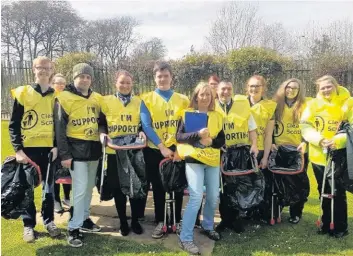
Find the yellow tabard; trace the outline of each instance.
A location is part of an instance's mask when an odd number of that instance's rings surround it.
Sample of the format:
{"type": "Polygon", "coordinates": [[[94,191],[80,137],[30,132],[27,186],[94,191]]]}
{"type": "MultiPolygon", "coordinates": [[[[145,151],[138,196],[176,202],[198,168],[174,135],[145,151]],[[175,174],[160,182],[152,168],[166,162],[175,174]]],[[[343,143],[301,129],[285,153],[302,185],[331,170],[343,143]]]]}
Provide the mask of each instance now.
{"type": "Polygon", "coordinates": [[[67,126],[67,136],[73,138],[90,141],[99,141],[98,127],[98,123],[97,121],[99,116],[100,110],[101,95],[97,93],[92,92],[89,98],[85,98],[81,96],[75,94],[68,91],[64,91],[57,95],[57,98],[64,111],[68,114],[69,118],[67,126]]]}
{"type": "Polygon", "coordinates": [[[53,92],[43,97],[40,93],[39,93],[30,85],[24,85],[26,86],[21,86],[15,89],[11,90],[12,97],[18,101],[24,108],[24,113],[22,117],[21,124],[21,131],[23,146],[26,147],[53,147],[54,133],[53,118],[53,114],[54,100],[55,96],[53,92]]]}
{"type": "MultiPolygon", "coordinates": [[[[181,158],[184,159],[187,155],[207,165],[216,167],[220,165],[220,149],[216,149],[211,147],[207,147],[203,149],[194,147],[188,144],[177,143],[177,150],[181,158]]],[[[208,117],[208,128],[210,133],[210,137],[213,139],[217,137],[218,133],[222,130],[222,115],[216,111],[210,111],[207,113],[208,117]]],[[[195,110],[190,109],[186,109],[182,117],[185,124],[185,112],[192,112],[195,110]]]]}
{"type": "MultiPolygon", "coordinates": [[[[178,122],[182,114],[182,111],[188,107],[189,102],[188,98],[184,95],[174,92],[170,99],[167,101],[162,98],[159,94],[154,91],[145,94],[141,97],[150,113],[152,121],[152,125],[154,130],[163,144],[167,147],[174,145],[176,145],[176,141],[175,136],[176,135],[178,122]]],[[[151,148],[157,148],[157,145],[155,145],[149,140],[147,145],[151,148]]]]}

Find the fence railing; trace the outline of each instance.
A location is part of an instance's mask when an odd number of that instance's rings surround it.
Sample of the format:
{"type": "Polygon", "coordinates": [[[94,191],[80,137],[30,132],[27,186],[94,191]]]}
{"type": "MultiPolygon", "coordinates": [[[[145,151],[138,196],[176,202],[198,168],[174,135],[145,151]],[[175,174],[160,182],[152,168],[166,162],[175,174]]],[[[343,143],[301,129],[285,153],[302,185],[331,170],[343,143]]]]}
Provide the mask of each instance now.
{"type": "MultiPolygon", "coordinates": [[[[252,74],[246,72],[232,71],[224,68],[224,66],[212,66],[212,70],[207,70],[207,67],[191,67],[187,70],[173,70],[176,75],[172,85],[176,91],[190,96],[197,82],[208,77],[209,73],[216,73],[222,78],[226,78],[232,81],[235,93],[244,93],[245,82],[252,74]]],[[[21,85],[33,83],[34,78],[31,63],[27,62],[22,63],[16,62],[8,63],[2,62],[1,69],[1,94],[2,92],[1,103],[2,111],[8,113],[11,111],[13,102],[11,95],[10,90],[21,85]]],[[[314,78],[311,70],[306,68],[300,69],[286,70],[265,75],[268,80],[268,97],[271,97],[283,81],[289,78],[295,77],[303,81],[306,86],[306,94],[313,97],[316,93],[316,89],[314,85],[314,78]]],[[[114,70],[104,66],[105,67],[94,67],[94,73],[93,89],[98,92],[104,95],[111,94],[115,91],[114,70]]],[[[130,71],[134,77],[134,93],[139,94],[153,90],[155,87],[152,71],[146,68],[137,68],[134,66],[124,66],[123,68],[130,71]]],[[[353,69],[333,74],[340,84],[347,87],[353,93],[353,69]]]]}

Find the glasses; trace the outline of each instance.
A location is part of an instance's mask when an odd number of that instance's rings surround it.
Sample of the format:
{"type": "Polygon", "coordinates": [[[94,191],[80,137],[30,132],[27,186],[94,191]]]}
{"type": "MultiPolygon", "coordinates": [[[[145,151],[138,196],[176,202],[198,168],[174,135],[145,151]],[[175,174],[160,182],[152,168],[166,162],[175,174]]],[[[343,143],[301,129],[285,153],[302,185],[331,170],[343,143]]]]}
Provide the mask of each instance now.
{"type": "Polygon", "coordinates": [[[49,71],[53,69],[51,67],[47,67],[37,66],[34,68],[41,71],[49,71]]]}
{"type": "Polygon", "coordinates": [[[261,87],[264,85],[250,85],[248,86],[252,89],[256,89],[261,87]]]}
{"type": "Polygon", "coordinates": [[[300,89],[296,87],[292,87],[288,86],[287,85],[286,90],[297,91],[300,89]]]}

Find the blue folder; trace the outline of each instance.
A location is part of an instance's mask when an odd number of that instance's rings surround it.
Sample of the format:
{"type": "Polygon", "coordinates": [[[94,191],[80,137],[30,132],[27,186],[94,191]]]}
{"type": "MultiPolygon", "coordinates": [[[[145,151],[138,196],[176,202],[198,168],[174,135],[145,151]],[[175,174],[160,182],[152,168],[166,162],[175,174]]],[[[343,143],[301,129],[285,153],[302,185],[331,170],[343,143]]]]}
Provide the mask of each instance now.
{"type": "Polygon", "coordinates": [[[186,112],[185,115],[185,132],[188,133],[193,132],[197,132],[202,129],[205,128],[207,128],[208,121],[208,117],[207,113],[190,112],[186,112]]]}

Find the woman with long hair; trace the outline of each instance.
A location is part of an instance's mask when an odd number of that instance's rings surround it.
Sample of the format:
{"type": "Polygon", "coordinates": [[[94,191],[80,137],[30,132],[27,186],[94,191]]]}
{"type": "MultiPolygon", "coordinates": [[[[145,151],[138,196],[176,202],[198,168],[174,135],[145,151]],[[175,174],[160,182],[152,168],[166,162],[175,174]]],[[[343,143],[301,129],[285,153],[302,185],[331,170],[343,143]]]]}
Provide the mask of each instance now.
{"type": "Polygon", "coordinates": [[[308,154],[306,151],[306,143],[303,141],[299,125],[300,118],[307,102],[305,95],[305,87],[301,81],[295,78],[291,78],[283,82],[279,87],[274,98],[277,104],[275,115],[275,125],[273,143],[272,148],[276,150],[282,145],[291,145],[296,146],[298,151],[304,154],[304,163],[303,172],[295,175],[291,175],[291,180],[296,186],[299,200],[290,206],[290,214],[289,223],[297,224],[300,221],[305,203],[309,194],[310,185],[309,184],[309,180],[307,174],[308,158],[308,154]]]}
{"type": "Polygon", "coordinates": [[[270,183],[271,185],[272,176],[267,168],[268,164],[268,160],[272,145],[272,137],[275,124],[275,117],[274,113],[276,108],[276,102],[266,99],[267,87],[267,83],[264,77],[260,75],[254,75],[247,80],[246,85],[246,91],[251,108],[251,113],[255,120],[257,127],[257,145],[259,152],[257,156],[259,167],[264,175],[266,187],[265,185],[264,203],[259,209],[259,218],[265,221],[269,221],[270,217],[270,208],[271,188],[270,183]]]}
{"type": "Polygon", "coordinates": [[[182,227],[180,235],[180,247],[191,254],[199,254],[199,248],[194,244],[193,237],[193,233],[195,221],[203,198],[203,190],[204,184],[206,189],[206,200],[203,212],[203,220],[201,226],[203,233],[213,240],[220,240],[220,234],[214,230],[214,215],[217,204],[219,194],[220,170],[220,149],[225,143],[225,135],[223,131],[223,123],[221,114],[215,111],[215,99],[212,90],[208,84],[204,82],[200,82],[196,87],[191,98],[189,108],[183,111],[181,119],[178,125],[178,129],[176,137],[178,143],[177,148],[180,157],[186,161],[186,175],[188,183],[189,201],[186,207],[183,217],[182,227]],[[196,112],[206,114],[207,118],[205,122],[205,127],[197,131],[187,132],[186,128],[196,124],[187,123],[193,120],[186,119],[187,114],[196,112]]]}
{"type": "MultiPolygon", "coordinates": [[[[337,81],[331,76],[326,75],[318,79],[316,83],[318,94],[316,98],[310,101],[303,113],[301,118],[300,125],[303,137],[309,144],[309,159],[312,164],[313,169],[318,185],[318,190],[320,194],[323,184],[324,171],[327,164],[327,154],[346,147],[346,134],[336,134],[340,124],[347,116],[342,107],[344,103],[350,96],[348,91],[339,88],[337,81]]],[[[342,183],[342,177],[335,176],[335,182],[334,186],[335,190],[334,205],[334,229],[330,230],[331,212],[331,200],[327,198],[323,199],[322,209],[323,213],[321,220],[322,224],[317,234],[329,234],[337,238],[340,238],[348,234],[347,211],[347,206],[346,191],[342,183]]],[[[331,189],[331,185],[327,178],[325,181],[325,189],[324,193],[330,193],[331,189]]]]}

